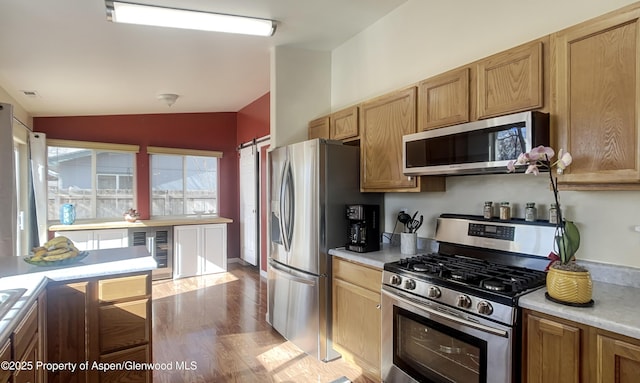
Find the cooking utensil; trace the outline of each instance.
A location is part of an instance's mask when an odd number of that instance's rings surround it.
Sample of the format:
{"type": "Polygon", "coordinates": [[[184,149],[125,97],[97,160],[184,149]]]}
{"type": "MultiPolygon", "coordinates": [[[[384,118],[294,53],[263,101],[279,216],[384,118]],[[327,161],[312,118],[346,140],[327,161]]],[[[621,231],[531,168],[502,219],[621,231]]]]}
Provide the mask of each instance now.
{"type": "Polygon", "coordinates": [[[416,213],[410,222],[409,222],[405,225],[407,230],[409,233],[413,233],[417,231],[422,225],[423,221],[423,215],[420,215],[419,221],[414,218],[417,213],[417,212],[416,213]]]}

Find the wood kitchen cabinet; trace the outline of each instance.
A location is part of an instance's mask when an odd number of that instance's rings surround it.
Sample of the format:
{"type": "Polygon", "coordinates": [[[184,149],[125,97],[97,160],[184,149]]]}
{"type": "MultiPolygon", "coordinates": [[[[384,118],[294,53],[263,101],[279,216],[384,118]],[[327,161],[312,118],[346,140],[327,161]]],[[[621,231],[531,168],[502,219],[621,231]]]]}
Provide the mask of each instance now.
{"type": "Polygon", "coordinates": [[[403,175],[402,142],[402,136],[416,132],[416,87],[412,87],[388,94],[364,103],[360,106],[359,119],[361,138],[361,170],[360,174],[361,186],[361,191],[368,192],[437,191],[443,191],[445,187],[444,177],[412,177],[403,175]]]}
{"type": "Polygon", "coordinates": [[[558,137],[558,147],[568,150],[573,155],[573,162],[559,181],[563,189],[640,189],[640,131],[638,115],[638,106],[640,102],[640,23],[640,7],[638,3],[555,33],[551,36],[552,62],[552,88],[555,94],[552,104],[552,112],[558,137]]]}
{"type": "Polygon", "coordinates": [[[354,106],[337,111],[331,114],[330,119],[330,139],[339,140],[348,140],[357,138],[359,134],[358,125],[358,106],[354,106]]]}
{"type": "Polygon", "coordinates": [[[528,312],[525,316],[526,340],[526,360],[524,364],[526,368],[526,376],[524,380],[529,383],[561,382],[565,383],[581,383],[581,353],[584,348],[582,341],[582,334],[584,330],[567,321],[562,321],[528,312]]]}
{"type": "MultiPolygon", "coordinates": [[[[145,363],[152,361],[151,344],[151,272],[144,272],[61,283],[51,282],[47,287],[47,360],[64,362],[105,361],[127,360],[145,363]]],[[[77,371],[73,373],[66,371],[47,371],[48,383],[55,382],[152,382],[152,377],[150,371],[113,371],[106,373],[91,369],[87,371],[77,371]]]]}
{"type": "Polygon", "coordinates": [[[330,120],[329,116],[324,116],[313,120],[309,122],[308,127],[308,139],[312,139],[319,138],[329,139],[330,135],[330,124],[329,120],[330,120]]]}
{"type": "Polygon", "coordinates": [[[466,67],[461,69],[457,69],[428,79],[423,81],[418,84],[418,130],[421,131],[458,124],[470,122],[470,68],[466,67]]]}
{"type": "Polygon", "coordinates": [[[175,259],[174,272],[174,277],[178,278],[222,272],[226,271],[227,265],[227,259],[226,224],[209,224],[207,225],[187,225],[174,227],[174,255],[175,259]]]}
{"type": "Polygon", "coordinates": [[[552,382],[606,383],[628,383],[637,382],[640,375],[640,340],[530,310],[524,310],[523,375],[523,383],[552,382]]]}
{"type": "Polygon", "coordinates": [[[543,87],[544,80],[543,65],[543,41],[538,40],[507,50],[478,61],[476,65],[477,79],[477,118],[481,119],[528,110],[540,108],[544,106],[543,87]]]}
{"type": "Polygon", "coordinates": [[[333,257],[332,269],[333,273],[332,286],[333,312],[333,322],[332,329],[334,349],[346,359],[362,368],[364,373],[376,380],[380,379],[381,316],[380,311],[382,271],[333,257]]]}

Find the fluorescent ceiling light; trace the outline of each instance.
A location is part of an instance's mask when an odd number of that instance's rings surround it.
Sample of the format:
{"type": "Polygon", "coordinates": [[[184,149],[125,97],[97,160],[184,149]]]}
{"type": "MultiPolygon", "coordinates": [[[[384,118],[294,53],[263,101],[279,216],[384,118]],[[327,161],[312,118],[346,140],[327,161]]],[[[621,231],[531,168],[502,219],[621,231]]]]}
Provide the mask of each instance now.
{"type": "Polygon", "coordinates": [[[275,33],[276,23],[272,20],[188,10],[177,9],[107,0],[106,3],[108,19],[113,22],[189,29],[266,36],[271,36],[275,33]]]}

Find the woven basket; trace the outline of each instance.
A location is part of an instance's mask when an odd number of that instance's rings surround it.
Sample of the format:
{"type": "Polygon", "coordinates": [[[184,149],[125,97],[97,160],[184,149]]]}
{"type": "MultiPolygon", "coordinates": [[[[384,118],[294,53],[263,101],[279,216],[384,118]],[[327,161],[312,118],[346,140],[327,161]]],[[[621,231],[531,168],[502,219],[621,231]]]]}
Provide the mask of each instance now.
{"type": "Polygon", "coordinates": [[[589,271],[571,271],[559,270],[550,266],[546,280],[546,285],[548,293],[552,298],[565,302],[571,303],[582,304],[588,303],[592,298],[592,280],[589,271]]]}

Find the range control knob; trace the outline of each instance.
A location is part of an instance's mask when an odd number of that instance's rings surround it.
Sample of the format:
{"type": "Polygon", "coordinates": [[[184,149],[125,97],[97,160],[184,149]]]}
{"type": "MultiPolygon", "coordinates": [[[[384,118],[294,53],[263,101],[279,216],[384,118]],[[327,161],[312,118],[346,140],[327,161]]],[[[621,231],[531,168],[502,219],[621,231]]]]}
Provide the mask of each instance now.
{"type": "Polygon", "coordinates": [[[470,308],[472,303],[470,298],[466,295],[459,295],[457,301],[457,307],[464,308],[470,308]]]}
{"type": "Polygon", "coordinates": [[[393,285],[399,286],[401,284],[402,278],[397,275],[392,275],[390,279],[390,283],[393,285]]]}
{"type": "Polygon", "coordinates": [[[485,301],[482,301],[478,303],[477,307],[478,313],[486,315],[491,315],[493,312],[493,308],[490,303],[489,303],[485,301]]]}
{"type": "Polygon", "coordinates": [[[413,290],[416,288],[416,284],[414,280],[410,279],[407,279],[405,282],[405,286],[404,284],[405,289],[409,290],[413,290]]]}
{"type": "Polygon", "coordinates": [[[428,299],[429,298],[433,298],[435,299],[440,297],[441,296],[441,292],[439,288],[434,286],[430,287],[429,287],[427,294],[428,299]]]}

